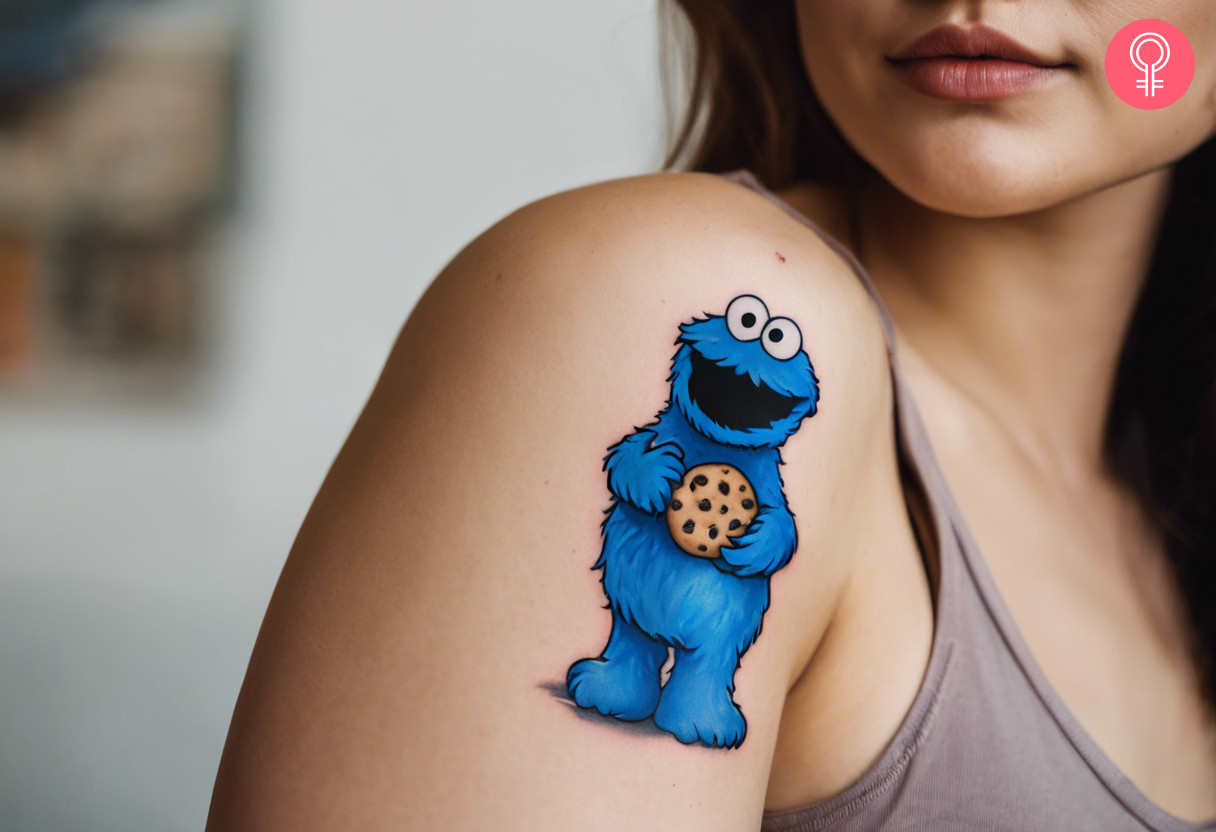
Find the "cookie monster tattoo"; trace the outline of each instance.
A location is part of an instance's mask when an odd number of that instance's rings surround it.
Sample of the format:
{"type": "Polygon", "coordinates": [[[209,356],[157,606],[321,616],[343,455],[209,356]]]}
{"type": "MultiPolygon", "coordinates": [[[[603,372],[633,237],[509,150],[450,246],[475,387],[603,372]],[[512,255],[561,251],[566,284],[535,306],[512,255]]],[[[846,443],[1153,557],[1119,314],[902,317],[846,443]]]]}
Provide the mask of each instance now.
{"type": "Polygon", "coordinates": [[[670,375],[670,399],[653,422],[638,428],[610,448],[603,461],[612,498],[602,525],[602,551],[596,563],[612,615],[611,635],[601,655],[576,662],[568,670],[567,690],[575,704],[626,721],[649,719],[684,743],[733,748],[744,741],[747,722],[732,696],[739,659],[757,638],[769,603],[769,577],[789,563],[797,545],[796,527],[782,488],[780,447],[818,407],[819,384],[796,323],[785,317],[770,317],[763,301],[752,294],[734,297],[724,313],[682,323],[670,375]],[[665,685],[659,673],[673,647],[675,664],[665,685]]]}

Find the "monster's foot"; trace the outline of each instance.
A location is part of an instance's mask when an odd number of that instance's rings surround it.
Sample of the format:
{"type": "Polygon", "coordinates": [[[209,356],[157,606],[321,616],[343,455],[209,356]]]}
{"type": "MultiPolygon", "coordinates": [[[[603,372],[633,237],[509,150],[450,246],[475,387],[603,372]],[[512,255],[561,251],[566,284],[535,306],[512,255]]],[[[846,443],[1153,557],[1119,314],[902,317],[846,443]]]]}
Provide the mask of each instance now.
{"type": "Polygon", "coordinates": [[[657,669],[648,673],[635,662],[619,659],[590,658],[576,662],[569,670],[567,680],[568,692],[576,704],[584,708],[592,708],[603,714],[628,721],[642,720],[654,714],[660,695],[660,681],[657,669]]]}
{"type": "Polygon", "coordinates": [[[671,684],[676,680],[674,676],[663,690],[654,718],[656,726],[673,734],[683,743],[700,742],[706,746],[733,748],[741,744],[746,734],[746,721],[740,709],[732,700],[724,683],[711,687],[693,684],[671,684]]]}

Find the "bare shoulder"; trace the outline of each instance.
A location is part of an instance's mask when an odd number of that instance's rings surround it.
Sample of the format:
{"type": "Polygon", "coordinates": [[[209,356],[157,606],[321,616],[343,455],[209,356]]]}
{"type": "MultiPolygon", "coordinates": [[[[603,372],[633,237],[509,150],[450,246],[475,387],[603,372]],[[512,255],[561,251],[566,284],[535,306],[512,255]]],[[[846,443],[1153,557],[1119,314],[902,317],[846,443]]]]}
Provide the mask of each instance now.
{"type": "MultiPolygon", "coordinates": [[[[624,374],[637,378],[632,359],[651,363],[650,345],[671,342],[673,322],[724,307],[731,298],[743,293],[761,294],[770,307],[798,318],[810,356],[822,360],[829,396],[869,396],[879,405],[887,379],[885,343],[876,307],[850,266],[810,229],[752,190],[714,175],[691,173],[659,173],[606,181],[554,194],[517,209],[470,243],[436,279],[411,315],[410,326],[425,327],[428,320],[446,320],[449,313],[477,308],[481,314],[520,322],[520,314],[535,316],[541,326],[591,328],[595,338],[563,343],[565,354],[582,348],[620,365],[624,374]]],[[[825,228],[843,221],[827,198],[819,200],[817,218],[825,228]]]]}
{"type": "Polygon", "coordinates": [[[472,827],[567,828],[756,828],[787,693],[814,654],[849,580],[880,477],[889,474],[890,405],[885,345],[876,310],[847,264],[818,237],[763,197],[717,176],[658,174],[603,182],[542,198],[509,214],[458,252],[410,312],[371,397],[312,504],[271,601],[234,717],[213,801],[212,828],[472,827]]]}
{"type": "MultiPolygon", "coordinates": [[[[473,243],[480,250],[548,252],[561,257],[594,250],[596,261],[584,260],[583,265],[603,264],[620,272],[623,265],[652,285],[655,279],[676,283],[684,274],[695,280],[711,279],[715,274],[730,276],[732,268],[758,269],[773,280],[807,288],[833,304],[843,323],[870,327],[869,334],[882,336],[868,298],[849,266],[816,234],[755,191],[715,175],[696,173],[657,173],[605,181],[553,194],[515,210],[473,243]],[[670,255],[673,260],[645,263],[644,257],[670,255]],[[715,269],[696,273],[708,260],[719,263],[715,269]]],[[[815,221],[839,238],[845,221],[843,199],[825,187],[806,183],[791,192],[801,207],[812,209],[815,221]]]]}

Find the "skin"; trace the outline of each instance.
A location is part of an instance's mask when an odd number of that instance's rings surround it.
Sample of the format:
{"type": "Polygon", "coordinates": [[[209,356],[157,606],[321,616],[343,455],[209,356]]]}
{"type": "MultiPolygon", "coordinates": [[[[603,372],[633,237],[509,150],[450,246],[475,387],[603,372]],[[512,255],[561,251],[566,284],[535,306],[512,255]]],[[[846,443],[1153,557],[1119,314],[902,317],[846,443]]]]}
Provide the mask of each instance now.
{"type": "MultiPolygon", "coordinates": [[[[930,588],[900,488],[886,347],[873,303],[848,266],[807,228],[758,195],[712,176],[667,174],[616,180],[554,195],[520,209],[471,242],[434,280],[405,323],[374,391],[303,522],[269,606],[235,710],[213,797],[208,830],[433,829],[755,829],[763,812],[830,797],[856,780],[886,748],[922,683],[934,627],[930,588]],[[566,667],[604,645],[612,623],[593,564],[607,491],[600,463],[607,447],[652,416],[669,391],[664,380],[678,323],[745,292],[798,322],[824,391],[819,411],[783,447],[785,491],[799,527],[799,551],[772,581],[772,605],[734,680],[749,732],[739,749],[707,749],[586,716],[559,699],[566,667]]],[[[804,185],[782,194],[860,254],[895,316],[902,360],[948,481],[1036,658],[1085,728],[1150,799],[1185,819],[1215,816],[1216,744],[1182,648],[1181,601],[1172,595],[1157,536],[1101,467],[1095,442],[1116,353],[1145,264],[1169,165],[1214,130],[1212,43],[1216,24],[1207,4],[1040,2],[985,7],[980,19],[1078,63],[1076,72],[1053,87],[999,103],[965,106],[926,99],[886,75],[880,58],[945,19],[946,11],[910,0],[798,3],[809,76],[844,133],[885,178],[864,194],[804,185]],[[1103,87],[1100,54],[1122,20],[1162,16],[1189,33],[1200,62],[1192,91],[1161,117],[1127,108],[1103,87]]]]}
{"type": "MultiPolygon", "coordinates": [[[[804,62],[812,85],[845,138],[880,174],[872,186],[854,194],[801,185],[782,195],[846,241],[870,272],[892,313],[905,369],[948,483],[1035,658],[1060,696],[1098,745],[1151,800],[1186,820],[1216,817],[1216,718],[1202,701],[1188,654],[1183,606],[1164,558],[1160,534],[1103,465],[1100,443],[1118,355],[1154,244],[1173,163],[1216,132],[1216,64],[1204,44],[1216,43],[1216,6],[1193,2],[1052,2],[987,5],[978,13],[900,0],[847,3],[801,0],[797,5],[804,62]],[[916,92],[901,82],[882,60],[940,22],[985,22],[1049,57],[1075,64],[1052,82],[1003,100],[981,104],[942,101],[916,92]],[[1112,93],[1102,71],[1106,43],[1127,22],[1149,17],[1167,20],[1185,32],[1197,52],[1196,74],[1186,95],[1165,111],[1138,110],[1112,93]]],[[[788,701],[767,800],[768,808],[794,807],[834,793],[865,769],[855,761],[810,773],[809,760],[827,760],[830,744],[854,725],[822,728],[810,684],[788,701]]],[[[843,650],[833,666],[815,671],[841,680],[866,661],[843,650]]],[[[855,627],[876,620],[872,592],[856,602],[855,627]]]]}
{"type": "Polygon", "coordinates": [[[824,639],[861,553],[878,553],[888,564],[870,584],[892,598],[889,619],[854,643],[881,673],[895,665],[907,671],[877,724],[892,724],[915,692],[918,653],[931,631],[924,574],[899,491],[885,344],[874,305],[847,265],[807,229],[760,195],[709,175],[661,175],[603,183],[552,196],[520,209],[472,242],[439,274],[410,315],[369,401],[304,520],[268,608],[238,701],[216,781],[209,830],[417,829],[746,830],[759,824],[785,698],[824,639]],[[609,496],[602,464],[606,449],[664,405],[674,337],[682,320],[724,306],[744,289],[762,295],[770,310],[796,318],[824,386],[839,378],[826,406],[783,445],[785,493],[798,522],[799,552],[774,578],[762,633],[735,672],[735,701],[747,717],[747,740],[733,750],[683,744],[670,734],[587,716],[564,700],[567,668],[605,645],[612,623],[594,563],[600,552],[599,527],[609,496]]]}

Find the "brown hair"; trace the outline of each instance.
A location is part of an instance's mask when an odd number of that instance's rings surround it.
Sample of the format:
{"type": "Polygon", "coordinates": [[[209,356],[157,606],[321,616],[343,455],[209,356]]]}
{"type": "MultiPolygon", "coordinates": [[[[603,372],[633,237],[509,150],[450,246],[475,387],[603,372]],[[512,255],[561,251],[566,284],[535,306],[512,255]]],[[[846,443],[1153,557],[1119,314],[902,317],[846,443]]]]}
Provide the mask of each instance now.
{"type": "Polygon", "coordinates": [[[669,41],[684,40],[686,64],[673,67],[675,55],[668,53],[668,73],[687,76],[689,105],[663,165],[717,173],[748,166],[768,187],[778,189],[801,180],[828,181],[840,184],[859,184],[874,172],[870,165],[850,147],[824,112],[811,87],[801,60],[793,2],[778,3],[719,0],[680,0],[663,6],[669,41]]]}
{"type": "MultiPolygon", "coordinates": [[[[1168,556],[1185,598],[1194,637],[1191,645],[1208,700],[1216,708],[1216,139],[1214,135],[1174,165],[1169,201],[1153,259],[1122,350],[1113,399],[1104,434],[1104,452],[1114,474],[1132,488],[1164,532],[1168,556]]],[[[673,139],[663,168],[713,172],[748,168],[771,190],[806,180],[856,186],[878,173],[850,147],[822,108],[812,88],[801,57],[794,4],[731,0],[665,0],[664,11],[669,42],[683,48],[687,106],[673,139]]],[[[669,77],[674,55],[667,53],[669,77]]]]}

